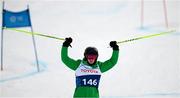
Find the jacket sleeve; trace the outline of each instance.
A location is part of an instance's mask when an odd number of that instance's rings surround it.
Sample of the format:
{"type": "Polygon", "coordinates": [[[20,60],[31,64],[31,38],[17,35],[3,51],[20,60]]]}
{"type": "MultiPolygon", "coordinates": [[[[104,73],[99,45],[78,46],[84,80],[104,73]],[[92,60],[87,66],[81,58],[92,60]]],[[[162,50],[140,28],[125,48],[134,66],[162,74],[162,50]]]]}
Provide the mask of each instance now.
{"type": "Polygon", "coordinates": [[[73,70],[76,70],[79,65],[81,61],[82,60],[75,60],[69,57],[68,54],[68,47],[63,47],[62,45],[61,54],[61,59],[64,64],[68,67],[73,70]]]}
{"type": "Polygon", "coordinates": [[[101,72],[105,72],[109,70],[117,63],[119,55],[119,50],[113,50],[112,55],[110,59],[104,62],[100,62],[99,65],[101,72]]]}

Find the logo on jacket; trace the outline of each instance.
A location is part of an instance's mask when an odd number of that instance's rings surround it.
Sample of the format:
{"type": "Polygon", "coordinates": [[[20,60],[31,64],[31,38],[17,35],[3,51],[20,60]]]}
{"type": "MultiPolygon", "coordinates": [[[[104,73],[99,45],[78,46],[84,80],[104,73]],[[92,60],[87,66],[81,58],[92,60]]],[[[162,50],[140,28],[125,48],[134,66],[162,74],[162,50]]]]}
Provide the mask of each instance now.
{"type": "Polygon", "coordinates": [[[97,70],[87,69],[81,69],[81,72],[90,73],[98,73],[98,71],[97,70]]]}

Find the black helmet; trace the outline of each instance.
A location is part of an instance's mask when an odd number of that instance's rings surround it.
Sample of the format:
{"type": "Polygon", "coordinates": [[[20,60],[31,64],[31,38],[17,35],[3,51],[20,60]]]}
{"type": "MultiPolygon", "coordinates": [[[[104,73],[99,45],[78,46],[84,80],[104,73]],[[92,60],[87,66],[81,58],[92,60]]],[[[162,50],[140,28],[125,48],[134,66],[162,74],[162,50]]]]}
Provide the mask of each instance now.
{"type": "Polygon", "coordinates": [[[98,52],[97,48],[93,47],[88,47],[85,49],[84,56],[85,56],[89,54],[97,55],[98,57],[98,52]]]}

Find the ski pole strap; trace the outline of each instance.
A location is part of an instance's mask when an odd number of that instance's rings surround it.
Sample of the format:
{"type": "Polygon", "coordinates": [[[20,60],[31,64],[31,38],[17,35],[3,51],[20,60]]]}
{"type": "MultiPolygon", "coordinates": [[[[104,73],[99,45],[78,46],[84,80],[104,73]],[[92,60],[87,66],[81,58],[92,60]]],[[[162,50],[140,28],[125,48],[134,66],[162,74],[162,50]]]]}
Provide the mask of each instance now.
{"type": "Polygon", "coordinates": [[[31,32],[23,30],[21,30],[13,28],[4,28],[6,27],[2,28],[5,29],[15,31],[24,33],[32,35],[36,35],[49,38],[60,40],[66,40],[64,38],[54,37],[56,36],[47,35],[35,32],[31,32]]]}
{"type": "Polygon", "coordinates": [[[141,39],[149,38],[158,36],[166,34],[169,34],[176,31],[177,30],[170,30],[172,31],[163,32],[159,32],[161,33],[154,34],[143,36],[138,37],[134,38],[121,41],[117,42],[117,44],[119,44],[133,41],[141,39]]]}

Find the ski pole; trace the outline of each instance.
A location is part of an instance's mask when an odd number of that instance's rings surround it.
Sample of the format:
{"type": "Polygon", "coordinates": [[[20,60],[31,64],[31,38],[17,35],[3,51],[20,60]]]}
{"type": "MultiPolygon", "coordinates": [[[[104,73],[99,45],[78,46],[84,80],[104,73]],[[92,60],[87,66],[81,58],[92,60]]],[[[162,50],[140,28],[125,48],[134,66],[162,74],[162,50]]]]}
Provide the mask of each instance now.
{"type": "Polygon", "coordinates": [[[121,41],[117,42],[117,44],[119,44],[133,41],[143,39],[154,37],[166,34],[169,34],[176,31],[177,30],[170,30],[172,31],[163,32],[159,32],[161,33],[154,34],[143,36],[138,37],[134,38],[121,41]]]}
{"type": "Polygon", "coordinates": [[[35,32],[31,32],[23,30],[21,30],[13,28],[4,28],[6,27],[2,28],[5,29],[15,31],[24,33],[32,35],[32,34],[44,37],[51,38],[59,40],[66,40],[64,38],[54,37],[56,36],[47,35],[35,32]]]}

